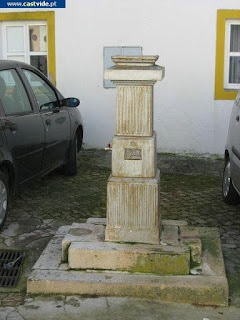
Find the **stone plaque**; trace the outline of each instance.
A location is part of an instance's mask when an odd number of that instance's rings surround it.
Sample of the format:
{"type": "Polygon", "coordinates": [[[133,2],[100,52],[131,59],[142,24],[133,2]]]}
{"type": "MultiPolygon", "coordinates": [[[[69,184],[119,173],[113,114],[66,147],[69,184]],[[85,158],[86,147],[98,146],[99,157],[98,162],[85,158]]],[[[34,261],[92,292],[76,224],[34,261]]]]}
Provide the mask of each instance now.
{"type": "Polygon", "coordinates": [[[127,160],[142,160],[142,151],[141,149],[125,148],[124,151],[124,159],[127,160]]]}

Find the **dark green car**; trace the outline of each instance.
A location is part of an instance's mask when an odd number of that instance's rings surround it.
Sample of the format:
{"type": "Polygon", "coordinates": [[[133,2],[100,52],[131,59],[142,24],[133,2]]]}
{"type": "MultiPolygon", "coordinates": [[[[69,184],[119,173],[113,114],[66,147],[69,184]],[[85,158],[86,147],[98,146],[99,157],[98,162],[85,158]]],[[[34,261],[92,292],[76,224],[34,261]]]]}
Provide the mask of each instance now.
{"type": "Polygon", "coordinates": [[[69,98],[65,99],[61,94],[41,72],[27,64],[13,61],[0,61],[0,228],[2,227],[6,218],[8,208],[9,200],[19,186],[36,177],[42,176],[59,167],[61,167],[63,171],[66,175],[75,175],[77,172],[77,154],[80,150],[82,144],[83,132],[83,126],[80,112],[77,107],[80,103],[78,99],[74,98],[69,98]]]}

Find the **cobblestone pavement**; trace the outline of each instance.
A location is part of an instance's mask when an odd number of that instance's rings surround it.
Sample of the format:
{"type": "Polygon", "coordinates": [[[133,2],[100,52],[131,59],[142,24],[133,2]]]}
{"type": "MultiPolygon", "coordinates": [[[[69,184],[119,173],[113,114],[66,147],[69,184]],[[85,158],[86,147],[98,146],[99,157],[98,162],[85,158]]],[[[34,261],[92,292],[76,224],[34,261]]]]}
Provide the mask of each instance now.
{"type": "MultiPolygon", "coordinates": [[[[110,158],[111,154],[103,151],[89,150],[82,150],[79,160],[79,174],[75,177],[67,177],[55,172],[27,186],[13,199],[6,225],[0,234],[0,245],[10,247],[23,247],[29,250],[29,270],[36,260],[59,226],[79,222],[84,222],[89,217],[105,217],[106,211],[106,183],[110,173],[110,158]]],[[[177,219],[186,220],[190,225],[199,226],[219,227],[228,279],[230,284],[230,302],[232,306],[240,307],[240,206],[230,206],[224,203],[221,198],[221,176],[223,161],[210,158],[202,158],[167,155],[161,155],[159,160],[161,173],[161,214],[166,219],[177,219]]],[[[10,293],[6,290],[0,294],[1,306],[13,306],[23,303],[25,294],[10,293]]]]}

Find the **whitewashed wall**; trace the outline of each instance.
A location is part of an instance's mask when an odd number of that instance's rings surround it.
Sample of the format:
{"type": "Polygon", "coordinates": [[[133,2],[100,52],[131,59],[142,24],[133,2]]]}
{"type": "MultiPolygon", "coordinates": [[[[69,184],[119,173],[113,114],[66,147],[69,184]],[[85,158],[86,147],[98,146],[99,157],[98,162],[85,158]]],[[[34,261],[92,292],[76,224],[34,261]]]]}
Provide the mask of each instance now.
{"type": "Polygon", "coordinates": [[[103,89],[103,46],[143,46],[143,54],[150,55],[159,55],[158,64],[165,66],[167,75],[163,81],[155,85],[155,128],[158,138],[158,150],[169,152],[205,153],[222,154],[224,150],[232,101],[214,101],[216,34],[216,18],[218,9],[240,9],[240,0],[106,0],[67,0],[67,9],[56,9],[56,50],[57,72],[57,86],[65,96],[78,96],[81,100],[81,109],[85,125],[85,136],[84,140],[87,147],[103,148],[111,139],[114,134],[115,118],[115,89],[103,89]]]}

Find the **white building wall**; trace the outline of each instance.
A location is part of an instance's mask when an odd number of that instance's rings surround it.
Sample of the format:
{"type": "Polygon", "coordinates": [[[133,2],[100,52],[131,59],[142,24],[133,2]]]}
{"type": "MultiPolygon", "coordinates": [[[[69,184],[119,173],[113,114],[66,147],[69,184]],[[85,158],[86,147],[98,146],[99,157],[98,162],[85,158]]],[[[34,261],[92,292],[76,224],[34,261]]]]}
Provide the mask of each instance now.
{"type": "Polygon", "coordinates": [[[86,147],[102,148],[113,138],[115,123],[116,93],[115,89],[103,89],[103,46],[143,46],[143,54],[150,55],[159,55],[158,64],[165,66],[166,70],[166,75],[163,81],[155,85],[155,129],[158,139],[158,150],[169,152],[205,153],[218,154],[223,154],[227,133],[232,101],[214,101],[215,71],[216,37],[216,21],[218,9],[240,9],[240,0],[234,0],[88,0],[67,0],[67,9],[56,9],[56,52],[57,86],[65,96],[75,96],[81,99],[81,109],[85,126],[85,135],[84,140],[86,147]]]}

